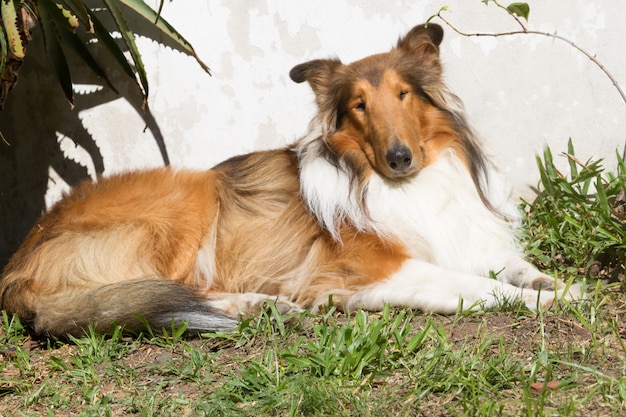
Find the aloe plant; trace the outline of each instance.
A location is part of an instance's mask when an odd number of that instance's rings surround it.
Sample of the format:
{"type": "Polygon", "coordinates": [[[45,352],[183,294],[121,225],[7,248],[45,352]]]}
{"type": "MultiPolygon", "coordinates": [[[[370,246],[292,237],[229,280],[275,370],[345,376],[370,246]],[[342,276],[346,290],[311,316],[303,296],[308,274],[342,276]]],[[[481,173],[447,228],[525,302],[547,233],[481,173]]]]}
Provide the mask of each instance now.
{"type": "Polygon", "coordinates": [[[65,56],[65,50],[73,50],[84,64],[116,91],[103,67],[91,53],[88,44],[95,40],[108,50],[115,61],[142,91],[144,107],[147,102],[149,87],[145,69],[135,41],[135,35],[127,17],[129,13],[152,25],[159,31],[178,49],[195,58],[199,65],[209,74],[209,69],[199,58],[190,43],[160,15],[164,0],[161,1],[157,12],[141,0],[102,0],[90,2],[88,6],[84,0],[0,0],[0,7],[2,18],[0,34],[0,109],[2,109],[6,97],[17,81],[17,72],[26,55],[28,43],[31,39],[31,31],[36,25],[40,26],[45,46],[45,50],[65,96],[72,106],[74,101],[72,85],[71,68],[65,56]],[[122,42],[118,42],[114,37],[115,32],[121,36],[122,42]],[[125,51],[129,52],[130,59],[126,58],[125,51]]]}

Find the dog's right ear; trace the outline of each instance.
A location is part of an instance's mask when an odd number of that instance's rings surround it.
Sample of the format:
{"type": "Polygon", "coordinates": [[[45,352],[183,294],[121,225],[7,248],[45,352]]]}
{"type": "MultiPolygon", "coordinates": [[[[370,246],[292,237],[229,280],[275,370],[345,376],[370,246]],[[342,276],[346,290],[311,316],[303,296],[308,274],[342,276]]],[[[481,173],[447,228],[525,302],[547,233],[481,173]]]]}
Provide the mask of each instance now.
{"type": "Polygon", "coordinates": [[[428,66],[431,66],[441,71],[439,59],[439,46],[442,41],[444,33],[442,27],[434,23],[429,23],[416,26],[412,29],[403,37],[399,39],[397,46],[399,49],[416,57],[422,63],[428,66]]]}
{"type": "Polygon", "coordinates": [[[320,100],[327,96],[327,94],[331,77],[335,70],[342,65],[341,61],[338,59],[318,59],[300,64],[292,68],[289,74],[291,79],[297,83],[308,81],[316,96],[319,105],[320,100]]]}

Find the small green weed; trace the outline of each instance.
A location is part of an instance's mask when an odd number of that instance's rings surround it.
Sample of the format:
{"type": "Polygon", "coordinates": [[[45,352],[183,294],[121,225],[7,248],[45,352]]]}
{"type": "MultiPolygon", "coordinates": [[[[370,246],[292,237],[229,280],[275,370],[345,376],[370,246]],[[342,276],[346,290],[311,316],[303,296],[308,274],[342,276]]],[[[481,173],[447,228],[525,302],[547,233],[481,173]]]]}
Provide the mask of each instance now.
{"type": "Polygon", "coordinates": [[[624,195],[626,188],[626,163],[623,156],[617,155],[617,169],[615,173],[605,172],[601,164],[603,160],[580,162],[576,157],[571,139],[568,143],[568,151],[564,155],[569,161],[569,175],[562,175],[555,166],[552,153],[549,148],[544,149],[543,160],[537,158],[541,181],[540,193],[533,203],[524,202],[522,208],[526,213],[526,251],[537,261],[549,268],[575,274],[591,274],[616,281],[619,274],[623,274],[626,260],[626,199],[624,195]]]}
{"type": "Polygon", "coordinates": [[[313,328],[314,336],[305,341],[301,337],[290,352],[282,353],[281,358],[294,367],[297,372],[306,371],[317,377],[333,377],[353,379],[382,372],[389,372],[401,366],[401,360],[411,354],[422,345],[430,330],[430,322],[421,330],[414,334],[410,323],[411,315],[408,310],[401,310],[392,315],[390,307],[386,305],[381,315],[375,315],[359,310],[350,321],[338,326],[333,317],[333,309],[313,328]]]}

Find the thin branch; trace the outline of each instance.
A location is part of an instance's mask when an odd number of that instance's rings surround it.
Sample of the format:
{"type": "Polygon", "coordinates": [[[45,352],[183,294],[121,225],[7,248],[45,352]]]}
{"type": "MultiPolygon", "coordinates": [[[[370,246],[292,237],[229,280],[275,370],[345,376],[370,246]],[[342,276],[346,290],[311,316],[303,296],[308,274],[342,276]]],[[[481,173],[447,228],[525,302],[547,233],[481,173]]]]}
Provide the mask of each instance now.
{"type": "Polygon", "coordinates": [[[528,32],[526,27],[516,14],[514,13],[506,7],[502,5],[496,0],[492,0],[496,6],[506,11],[518,24],[522,29],[524,32],[528,32]]]}
{"type": "MultiPolygon", "coordinates": [[[[446,19],[442,16],[440,11],[435,15],[440,19],[448,26],[457,33],[462,36],[469,37],[499,37],[515,35],[539,35],[559,40],[568,44],[584,55],[598,67],[609,79],[617,90],[625,104],[626,102],[626,95],[620,86],[618,82],[608,70],[597,58],[586,51],[570,40],[562,36],[552,33],[532,30],[528,30],[516,16],[512,15],[517,22],[521,25],[522,30],[516,31],[493,33],[467,33],[460,30],[453,25],[446,19]]],[[[506,9],[505,9],[510,15],[511,13],[506,9]]],[[[499,7],[503,7],[497,3],[499,7]]]]}

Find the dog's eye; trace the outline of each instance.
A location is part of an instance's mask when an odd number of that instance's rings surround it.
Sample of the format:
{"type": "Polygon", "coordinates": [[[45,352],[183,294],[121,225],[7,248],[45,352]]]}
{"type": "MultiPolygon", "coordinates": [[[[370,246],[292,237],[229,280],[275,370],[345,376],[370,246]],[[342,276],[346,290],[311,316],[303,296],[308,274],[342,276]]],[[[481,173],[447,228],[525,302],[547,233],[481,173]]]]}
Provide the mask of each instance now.
{"type": "Polygon", "coordinates": [[[366,110],[366,106],[364,101],[360,100],[355,104],[354,108],[359,111],[362,112],[363,112],[366,110]]]}
{"type": "Polygon", "coordinates": [[[409,93],[409,91],[405,90],[404,90],[400,92],[399,96],[400,100],[403,100],[409,93]]]}

